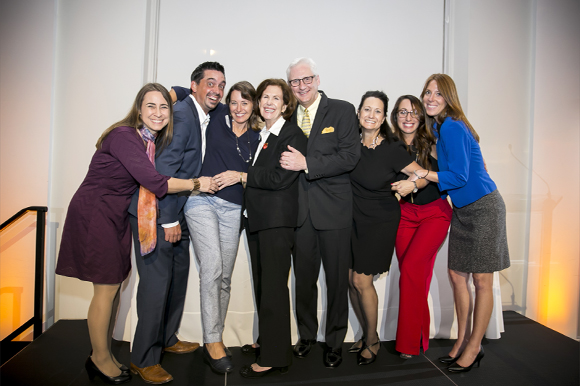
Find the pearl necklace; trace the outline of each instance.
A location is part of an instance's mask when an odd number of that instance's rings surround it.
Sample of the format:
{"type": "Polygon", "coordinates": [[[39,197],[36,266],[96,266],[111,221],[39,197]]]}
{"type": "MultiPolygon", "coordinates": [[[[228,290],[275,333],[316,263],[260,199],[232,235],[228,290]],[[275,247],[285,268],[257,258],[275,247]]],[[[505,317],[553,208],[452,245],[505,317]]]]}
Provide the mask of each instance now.
{"type": "MultiPolygon", "coordinates": [[[[378,144],[377,142],[380,135],[380,130],[375,137],[372,142],[369,146],[366,146],[370,149],[375,149],[378,144]]],[[[361,141],[361,145],[362,143],[364,147],[364,140],[363,142],[362,132],[360,135],[361,141]]]]}

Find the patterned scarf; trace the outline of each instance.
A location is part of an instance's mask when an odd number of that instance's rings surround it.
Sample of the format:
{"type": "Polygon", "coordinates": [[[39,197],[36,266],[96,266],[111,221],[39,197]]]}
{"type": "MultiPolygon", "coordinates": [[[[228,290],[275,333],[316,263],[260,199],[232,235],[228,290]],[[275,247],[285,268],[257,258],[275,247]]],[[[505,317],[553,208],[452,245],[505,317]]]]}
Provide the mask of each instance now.
{"type": "MultiPolygon", "coordinates": [[[[140,185],[138,204],[138,226],[141,256],[144,256],[154,250],[156,246],[157,236],[157,199],[151,191],[140,185]]],[[[151,163],[155,166],[155,135],[150,132],[144,125],[139,131],[142,137],[147,143],[147,148],[146,153],[151,163]]]]}

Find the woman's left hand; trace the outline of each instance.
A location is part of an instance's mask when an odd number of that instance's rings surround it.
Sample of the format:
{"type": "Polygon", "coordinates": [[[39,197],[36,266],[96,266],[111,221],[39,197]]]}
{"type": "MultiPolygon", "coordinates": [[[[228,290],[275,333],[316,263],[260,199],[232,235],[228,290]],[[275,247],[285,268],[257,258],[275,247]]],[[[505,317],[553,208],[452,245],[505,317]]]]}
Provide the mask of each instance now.
{"type": "Polygon", "coordinates": [[[219,190],[237,183],[240,183],[240,172],[236,171],[228,170],[216,175],[213,177],[214,181],[218,184],[219,190]]]}
{"type": "Polygon", "coordinates": [[[403,180],[395,182],[391,186],[391,190],[395,191],[397,193],[401,196],[404,197],[410,193],[415,189],[415,185],[412,181],[408,180],[403,180]]]}

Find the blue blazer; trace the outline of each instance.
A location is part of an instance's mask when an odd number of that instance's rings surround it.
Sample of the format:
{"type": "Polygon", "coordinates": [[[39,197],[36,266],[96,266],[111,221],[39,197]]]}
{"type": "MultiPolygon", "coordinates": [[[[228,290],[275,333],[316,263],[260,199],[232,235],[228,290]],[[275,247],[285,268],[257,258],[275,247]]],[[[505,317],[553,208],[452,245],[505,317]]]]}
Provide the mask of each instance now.
{"type": "Polygon", "coordinates": [[[437,144],[439,189],[451,197],[453,205],[460,208],[476,201],[482,197],[496,190],[497,186],[486,171],[480,147],[464,122],[454,120],[448,116],[439,128],[435,130],[435,134],[438,138],[437,144]]]}
{"type": "MultiPolygon", "coordinates": [[[[174,106],[173,118],[174,122],[172,142],[156,158],[156,170],[163,175],[184,179],[198,177],[202,167],[201,134],[201,130],[198,113],[192,98],[188,97],[182,101],[178,101],[174,106]]],[[[169,194],[159,200],[159,209],[158,224],[166,224],[179,221],[179,214],[187,200],[188,194],[169,194]]],[[[137,215],[138,191],[134,194],[129,210],[129,214],[137,215]]]]}

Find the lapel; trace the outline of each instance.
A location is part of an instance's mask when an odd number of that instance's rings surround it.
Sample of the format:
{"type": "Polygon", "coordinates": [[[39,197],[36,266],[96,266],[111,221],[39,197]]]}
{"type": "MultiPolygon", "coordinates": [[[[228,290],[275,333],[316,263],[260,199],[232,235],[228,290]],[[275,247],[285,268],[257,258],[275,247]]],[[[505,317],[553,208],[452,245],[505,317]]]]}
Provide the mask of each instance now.
{"type": "Polygon", "coordinates": [[[197,129],[201,136],[201,127],[200,125],[198,112],[193,100],[189,95],[186,99],[187,104],[190,108],[192,112],[193,117],[194,117],[193,127],[197,129]]]}
{"type": "Polygon", "coordinates": [[[327,96],[323,92],[319,90],[321,99],[311,130],[309,138],[307,145],[307,150],[310,150],[310,145],[314,142],[314,138],[321,133],[323,124],[324,118],[328,111],[328,100],[327,96]]]}

